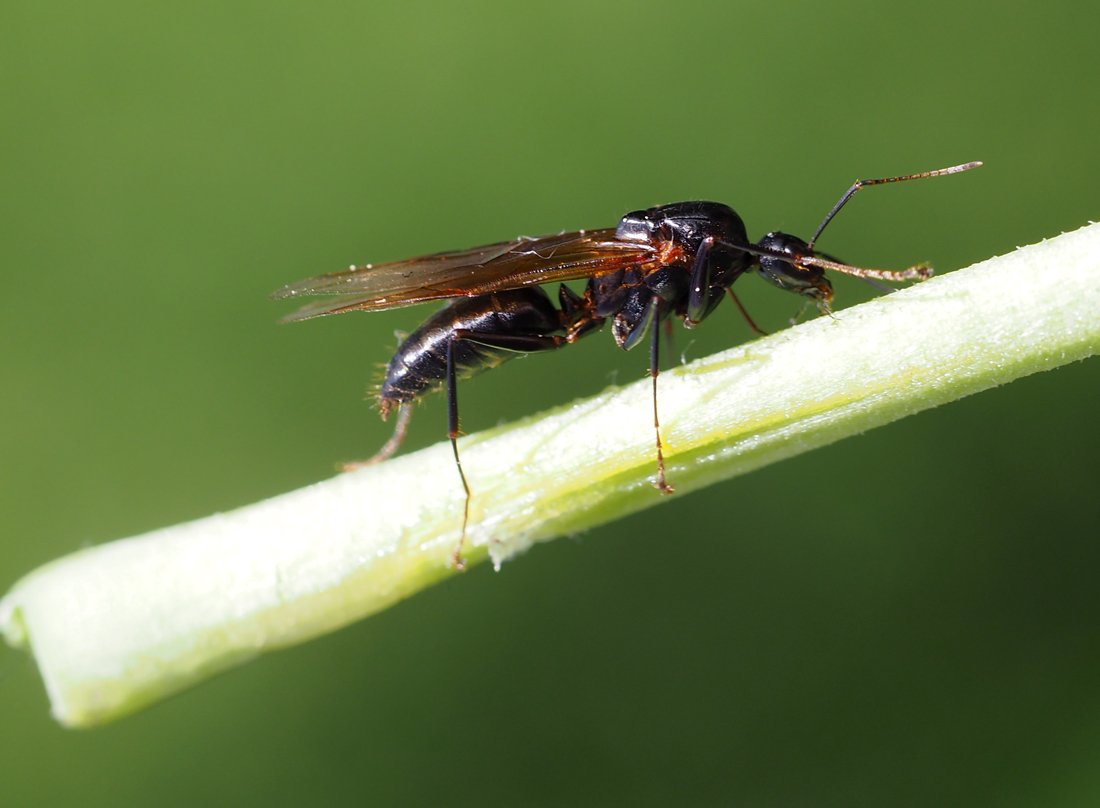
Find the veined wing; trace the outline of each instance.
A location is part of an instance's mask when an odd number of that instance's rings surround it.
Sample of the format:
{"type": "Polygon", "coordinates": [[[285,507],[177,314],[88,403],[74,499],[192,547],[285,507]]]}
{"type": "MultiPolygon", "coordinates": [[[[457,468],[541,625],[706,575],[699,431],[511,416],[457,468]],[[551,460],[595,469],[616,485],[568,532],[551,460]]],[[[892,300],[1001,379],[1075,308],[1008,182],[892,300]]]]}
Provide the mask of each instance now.
{"type": "Polygon", "coordinates": [[[278,299],[324,295],[330,298],[311,303],[286,317],[285,322],[357,310],[383,310],[438,299],[475,296],[503,290],[596,276],[645,263],[656,256],[655,248],[644,242],[616,240],[614,228],[564,233],[540,238],[522,238],[461,251],[448,252],[376,265],[368,265],[307,279],[284,287],[272,295],[278,299]]]}

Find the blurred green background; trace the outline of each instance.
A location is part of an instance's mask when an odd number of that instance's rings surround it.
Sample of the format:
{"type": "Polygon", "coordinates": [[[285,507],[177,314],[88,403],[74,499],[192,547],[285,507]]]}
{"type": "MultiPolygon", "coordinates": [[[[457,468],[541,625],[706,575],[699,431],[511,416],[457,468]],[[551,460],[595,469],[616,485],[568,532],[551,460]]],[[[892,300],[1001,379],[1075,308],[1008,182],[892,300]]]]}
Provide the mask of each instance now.
{"type": "MultiPolygon", "coordinates": [[[[428,310],[403,310],[281,327],[268,291],[308,274],[527,234],[613,225],[624,211],[685,198],[718,199],[738,208],[754,236],[779,228],[807,235],[852,179],[985,160],[971,175],[864,192],[831,227],[820,246],[855,263],[894,267],[926,259],[946,271],[1098,218],[1095,4],[658,3],[7,3],[0,6],[0,206],[0,380],[0,588],[56,555],[250,502],[332,475],[336,461],[368,455],[389,433],[363,395],[378,365],[428,310]]],[[[1100,363],[1094,359],[953,404],[530,553],[495,574],[486,565],[333,636],[265,658],[117,724],[84,733],[57,728],[30,659],[0,651],[0,794],[5,804],[404,804],[1080,805],[1100,799],[1100,621],[1097,464],[1100,363]]],[[[513,364],[464,386],[464,425],[470,432],[642,375],[645,357],[618,353],[605,333],[569,351],[513,364]]],[[[690,359],[750,338],[732,307],[677,342],[690,359]]],[[[738,291],[764,328],[780,328],[799,302],[749,278],[738,291]]],[[[446,408],[436,399],[417,411],[410,446],[443,438],[446,408]]],[[[867,286],[839,280],[839,306],[868,297],[867,286]]]]}

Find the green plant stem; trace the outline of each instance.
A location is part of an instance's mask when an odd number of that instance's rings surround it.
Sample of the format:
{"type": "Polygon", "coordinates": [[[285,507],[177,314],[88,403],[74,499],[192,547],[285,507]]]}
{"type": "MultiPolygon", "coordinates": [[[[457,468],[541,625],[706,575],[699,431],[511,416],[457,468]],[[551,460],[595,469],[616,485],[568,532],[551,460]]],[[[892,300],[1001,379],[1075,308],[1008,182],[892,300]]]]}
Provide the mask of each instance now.
{"type": "MultiPolygon", "coordinates": [[[[89,549],[46,565],[20,580],[0,604],[0,627],[10,645],[31,647],[40,667],[55,717],[66,726],[85,727],[116,718],[269,649],[297,643],[371,614],[454,572],[449,561],[458,540],[463,496],[446,443],[233,511],[89,549]]],[[[660,377],[660,405],[669,477],[681,494],[1012,379],[1090,356],[1100,343],[1100,224],[1091,226],[671,370],[660,377]]],[[[465,556],[468,564],[491,556],[495,565],[537,542],[586,529],[666,500],[653,489],[654,457],[650,381],[642,381],[462,440],[462,457],[474,493],[465,556]]]]}

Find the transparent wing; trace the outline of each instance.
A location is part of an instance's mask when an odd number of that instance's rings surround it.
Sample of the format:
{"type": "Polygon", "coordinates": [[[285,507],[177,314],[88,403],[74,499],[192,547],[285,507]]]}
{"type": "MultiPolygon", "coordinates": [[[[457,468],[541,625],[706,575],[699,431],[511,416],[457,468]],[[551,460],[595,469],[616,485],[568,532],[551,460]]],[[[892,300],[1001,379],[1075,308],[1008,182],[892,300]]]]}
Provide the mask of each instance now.
{"type": "Polygon", "coordinates": [[[495,291],[590,277],[645,263],[655,258],[656,250],[646,243],[616,240],[614,228],[588,231],[578,231],[538,238],[522,238],[461,251],[449,252],[376,265],[368,265],[312,278],[288,285],[274,293],[273,297],[280,299],[323,295],[329,298],[311,303],[287,316],[283,321],[293,321],[356,310],[380,310],[440,299],[480,295],[495,291]]]}

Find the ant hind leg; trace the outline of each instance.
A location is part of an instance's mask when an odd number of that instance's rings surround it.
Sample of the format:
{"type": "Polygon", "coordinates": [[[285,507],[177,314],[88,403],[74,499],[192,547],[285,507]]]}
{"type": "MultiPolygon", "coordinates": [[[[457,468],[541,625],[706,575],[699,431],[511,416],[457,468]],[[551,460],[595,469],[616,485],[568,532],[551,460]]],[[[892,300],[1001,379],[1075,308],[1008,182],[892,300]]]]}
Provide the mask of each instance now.
{"type": "Polygon", "coordinates": [[[457,389],[457,378],[454,351],[457,342],[464,341],[499,350],[520,353],[529,353],[560,348],[569,341],[559,335],[486,333],[456,329],[447,349],[446,387],[448,410],[448,436],[452,447],[455,463],[464,491],[463,516],[460,537],[451,557],[452,566],[459,571],[466,567],[462,556],[468,527],[471,492],[461,461],[457,441],[459,434],[459,419],[457,389]]]}
{"type": "Polygon", "coordinates": [[[399,405],[393,434],[372,457],[359,461],[351,461],[341,464],[341,471],[348,472],[379,463],[386,460],[395,454],[405,439],[412,412],[412,403],[407,402],[399,405]]]}

